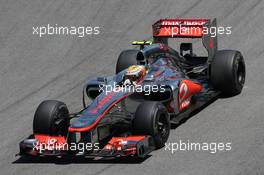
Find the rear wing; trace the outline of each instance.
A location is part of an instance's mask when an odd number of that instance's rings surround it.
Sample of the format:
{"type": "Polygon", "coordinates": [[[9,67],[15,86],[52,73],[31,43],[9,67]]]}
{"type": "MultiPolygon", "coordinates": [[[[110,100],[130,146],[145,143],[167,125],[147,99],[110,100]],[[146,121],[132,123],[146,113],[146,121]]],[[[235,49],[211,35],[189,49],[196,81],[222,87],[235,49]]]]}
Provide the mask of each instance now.
{"type": "Polygon", "coordinates": [[[168,38],[201,38],[202,42],[208,53],[208,63],[211,63],[215,53],[217,50],[217,36],[213,37],[211,36],[209,32],[211,27],[217,27],[216,19],[215,18],[211,21],[210,19],[179,19],[173,18],[175,19],[161,19],[152,25],[153,33],[153,39],[154,43],[161,43],[168,44],[168,38]]]}

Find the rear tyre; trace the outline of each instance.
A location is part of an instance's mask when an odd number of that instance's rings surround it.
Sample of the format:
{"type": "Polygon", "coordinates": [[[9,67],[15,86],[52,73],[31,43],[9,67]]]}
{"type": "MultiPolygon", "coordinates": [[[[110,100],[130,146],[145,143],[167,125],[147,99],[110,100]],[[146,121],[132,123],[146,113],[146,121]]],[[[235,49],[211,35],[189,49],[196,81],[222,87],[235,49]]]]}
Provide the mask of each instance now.
{"type": "Polygon", "coordinates": [[[229,96],[233,96],[241,93],[242,90],[245,82],[246,71],[244,59],[242,55],[239,51],[231,50],[222,50],[217,52],[215,56],[211,65],[211,82],[214,88],[220,90],[224,95],[229,96]]]}
{"type": "Polygon", "coordinates": [[[153,137],[155,144],[156,148],[160,148],[164,146],[169,136],[170,132],[170,122],[168,113],[166,109],[163,104],[159,103],[161,102],[147,101],[149,102],[144,102],[139,105],[137,109],[135,114],[134,125],[135,132],[139,134],[150,135],[153,137]]]}
{"type": "Polygon", "coordinates": [[[62,102],[54,100],[46,100],[48,101],[43,101],[38,107],[35,113],[33,123],[33,132],[36,134],[45,134],[53,136],[66,136],[68,131],[69,123],[69,118],[68,120],[69,112],[67,106],[62,102]]]}
{"type": "Polygon", "coordinates": [[[138,52],[139,52],[139,50],[133,49],[134,50],[130,49],[132,50],[125,50],[121,52],[118,58],[116,65],[116,74],[124,70],[130,66],[132,65],[136,65],[137,64],[137,60],[136,60],[138,52]]]}

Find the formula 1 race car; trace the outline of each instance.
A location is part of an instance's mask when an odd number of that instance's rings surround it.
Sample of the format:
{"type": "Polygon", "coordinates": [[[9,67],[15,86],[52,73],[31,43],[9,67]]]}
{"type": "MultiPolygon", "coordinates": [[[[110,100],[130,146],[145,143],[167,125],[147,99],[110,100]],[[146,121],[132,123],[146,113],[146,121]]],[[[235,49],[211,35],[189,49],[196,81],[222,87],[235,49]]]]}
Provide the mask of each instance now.
{"type": "Polygon", "coordinates": [[[233,96],[241,93],[245,80],[245,65],[243,57],[239,51],[231,50],[217,50],[217,38],[203,32],[203,28],[216,26],[216,20],[202,19],[162,19],[153,24],[153,41],[134,41],[133,45],[139,45],[140,49],[123,50],[119,56],[116,66],[116,75],[107,77],[100,77],[86,82],[83,91],[83,110],[76,113],[70,113],[63,102],[52,100],[43,101],[38,107],[35,113],[33,123],[33,135],[20,142],[20,155],[45,156],[62,156],[67,155],[91,157],[120,157],[124,156],[139,157],[144,157],[154,150],[164,146],[169,136],[172,125],[176,125],[183,119],[187,118],[195,111],[202,108],[220,95],[233,96]],[[168,38],[200,38],[208,53],[206,57],[198,56],[193,53],[192,43],[181,43],[179,52],[168,46],[168,38]],[[86,96],[90,97],[91,103],[86,106],[86,96]],[[186,27],[184,31],[180,31],[182,27],[186,27]]]}

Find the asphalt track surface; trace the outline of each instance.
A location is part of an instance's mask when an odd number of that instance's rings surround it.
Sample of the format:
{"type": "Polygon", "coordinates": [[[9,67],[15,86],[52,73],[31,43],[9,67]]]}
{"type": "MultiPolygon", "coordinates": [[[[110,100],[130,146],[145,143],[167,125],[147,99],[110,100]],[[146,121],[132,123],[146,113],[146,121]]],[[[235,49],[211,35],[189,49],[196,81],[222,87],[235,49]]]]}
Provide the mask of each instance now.
{"type": "Polygon", "coordinates": [[[264,46],[263,42],[264,12],[264,2],[260,0],[191,0],[187,1],[171,0],[166,1],[154,0],[132,0],[77,0],[73,1],[57,0],[26,0],[22,1],[8,0],[0,0],[0,116],[0,174],[40,175],[53,174],[94,174],[98,175],[121,174],[147,175],[151,174],[200,175],[226,174],[231,175],[259,175],[264,174],[263,162],[264,158],[264,118],[263,114],[264,98],[264,46]],[[247,76],[245,86],[242,93],[236,97],[219,99],[171,132],[168,142],[179,142],[179,140],[195,142],[232,142],[232,150],[227,152],[218,152],[214,154],[204,151],[178,151],[173,154],[166,150],[162,149],[155,151],[145,161],[112,160],[108,161],[72,160],[63,161],[53,160],[48,161],[14,157],[18,150],[18,142],[32,133],[32,121],[34,112],[38,104],[44,99],[57,99],[65,102],[72,112],[81,109],[81,94],[82,86],[86,79],[98,75],[113,74],[118,54],[124,49],[131,48],[129,41],[136,39],[143,39],[151,37],[151,24],[161,17],[217,17],[219,25],[232,26],[232,35],[219,36],[219,49],[239,49],[244,55],[247,68],[247,76]],[[48,23],[68,26],[73,25],[79,26],[84,25],[101,26],[100,35],[81,38],[70,36],[50,36],[40,38],[32,33],[32,26],[47,25],[48,23]]]}

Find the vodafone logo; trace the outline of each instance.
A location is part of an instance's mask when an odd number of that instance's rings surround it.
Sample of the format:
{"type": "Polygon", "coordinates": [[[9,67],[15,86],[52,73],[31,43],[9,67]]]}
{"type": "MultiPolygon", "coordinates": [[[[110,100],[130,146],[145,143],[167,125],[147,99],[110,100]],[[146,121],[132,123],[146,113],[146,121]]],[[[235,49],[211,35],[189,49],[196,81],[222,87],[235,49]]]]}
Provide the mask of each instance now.
{"type": "Polygon", "coordinates": [[[179,91],[179,102],[182,103],[182,102],[186,96],[188,89],[187,85],[185,84],[187,83],[182,82],[184,83],[181,83],[179,91]]]}
{"type": "Polygon", "coordinates": [[[190,102],[190,98],[185,100],[181,103],[180,109],[182,109],[189,106],[190,102]]]}

